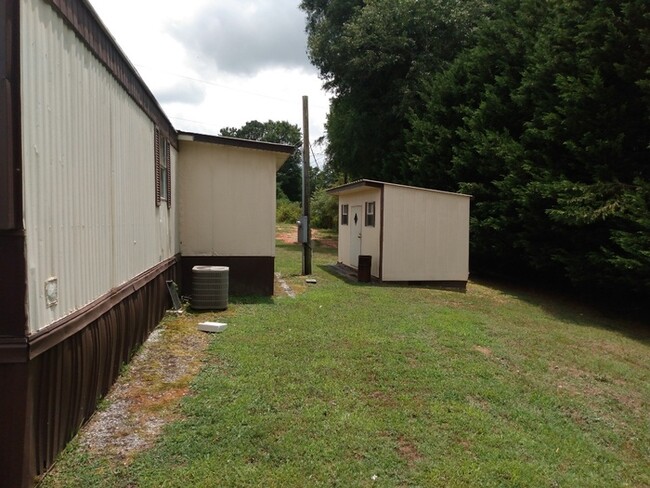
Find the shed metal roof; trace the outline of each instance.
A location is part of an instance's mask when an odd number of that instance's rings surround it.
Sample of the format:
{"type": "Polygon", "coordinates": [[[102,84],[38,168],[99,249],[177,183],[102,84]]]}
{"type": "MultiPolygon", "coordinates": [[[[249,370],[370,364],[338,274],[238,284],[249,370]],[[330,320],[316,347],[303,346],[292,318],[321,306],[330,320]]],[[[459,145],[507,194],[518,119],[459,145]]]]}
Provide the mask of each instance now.
{"type": "Polygon", "coordinates": [[[286,154],[292,154],[297,148],[291,145],[261,141],[222,136],[209,135],[189,132],[179,131],[178,136],[179,140],[184,141],[202,142],[204,143],[224,145],[243,148],[274,152],[286,154]]]}
{"type": "Polygon", "coordinates": [[[340,195],[360,190],[366,188],[380,188],[387,186],[406,188],[419,191],[436,192],[434,193],[446,194],[456,196],[461,196],[471,198],[471,195],[461,193],[438,190],[420,187],[411,186],[366,179],[360,179],[334,188],[328,189],[327,192],[332,195],[340,195]]]}

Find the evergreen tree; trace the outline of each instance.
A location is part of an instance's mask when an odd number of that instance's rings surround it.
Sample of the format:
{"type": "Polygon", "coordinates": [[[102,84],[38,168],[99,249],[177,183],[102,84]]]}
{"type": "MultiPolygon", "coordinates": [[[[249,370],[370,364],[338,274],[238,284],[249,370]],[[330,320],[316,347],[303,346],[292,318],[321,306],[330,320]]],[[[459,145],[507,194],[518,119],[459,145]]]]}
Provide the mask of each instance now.
{"type": "Polygon", "coordinates": [[[353,179],[361,177],[400,181],[408,179],[408,168],[403,164],[404,144],[404,132],[408,124],[408,114],[417,100],[416,89],[422,77],[440,70],[463,46],[483,7],[483,2],[478,0],[370,0],[366,1],[342,0],[328,2],[313,0],[305,0],[301,5],[308,15],[309,50],[311,59],[320,70],[326,87],[334,93],[327,124],[329,144],[326,152],[332,165],[353,179]]]}
{"type": "Polygon", "coordinates": [[[528,273],[554,281],[567,281],[589,293],[610,293],[619,286],[639,294],[648,293],[647,278],[650,272],[647,250],[648,232],[647,220],[648,144],[648,10],[643,1],[593,3],[584,1],[537,2],[532,0],[519,2],[500,1],[491,18],[479,26],[475,46],[462,52],[446,70],[424,83],[421,92],[426,110],[412,113],[408,138],[409,162],[420,184],[435,184],[472,193],[475,197],[472,215],[472,253],[474,266],[499,273],[528,273]]]}

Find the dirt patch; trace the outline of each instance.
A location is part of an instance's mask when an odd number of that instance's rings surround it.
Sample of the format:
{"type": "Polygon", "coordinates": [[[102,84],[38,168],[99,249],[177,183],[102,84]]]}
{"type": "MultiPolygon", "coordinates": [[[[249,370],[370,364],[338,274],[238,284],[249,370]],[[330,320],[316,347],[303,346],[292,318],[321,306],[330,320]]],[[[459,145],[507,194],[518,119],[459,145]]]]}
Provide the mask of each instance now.
{"type": "Polygon", "coordinates": [[[77,435],[80,447],[94,454],[107,458],[114,463],[129,464],[136,454],[151,447],[166,424],[180,417],[178,406],[182,398],[190,393],[189,384],[202,367],[211,335],[196,330],[197,316],[186,315],[181,317],[169,317],[156,329],[134,357],[92,418],[77,435]]]}
{"type": "MultiPolygon", "coordinates": [[[[327,236],[321,229],[312,229],[312,242],[316,245],[331,248],[337,248],[338,244],[338,239],[327,236]]],[[[288,232],[276,232],[276,239],[287,244],[298,244],[297,239],[297,227],[294,231],[288,232]]]]}
{"type": "Polygon", "coordinates": [[[276,239],[279,240],[284,243],[289,244],[297,244],[297,237],[296,233],[292,232],[288,232],[290,233],[276,233],[276,239]]]}
{"type": "Polygon", "coordinates": [[[415,444],[404,437],[400,436],[397,440],[397,445],[396,449],[401,458],[403,458],[410,465],[412,465],[421,460],[422,460],[422,456],[415,444]]]}
{"type": "Polygon", "coordinates": [[[381,391],[374,391],[369,394],[369,398],[371,399],[373,403],[379,405],[383,407],[389,407],[393,408],[398,406],[398,403],[394,397],[390,393],[381,391]]]}

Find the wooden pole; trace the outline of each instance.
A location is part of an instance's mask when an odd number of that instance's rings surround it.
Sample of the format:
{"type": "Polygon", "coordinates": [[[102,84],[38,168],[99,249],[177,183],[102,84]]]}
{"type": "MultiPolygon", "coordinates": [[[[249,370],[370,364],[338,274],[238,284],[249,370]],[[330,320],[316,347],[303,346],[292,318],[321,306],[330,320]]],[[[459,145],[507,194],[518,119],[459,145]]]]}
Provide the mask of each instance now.
{"type": "Polygon", "coordinates": [[[310,218],[310,183],[309,178],[310,166],[309,125],[308,102],[308,96],[302,96],[303,108],[303,155],[302,188],[302,193],[303,225],[306,226],[306,238],[303,243],[302,275],[310,275],[312,272],[311,257],[311,241],[310,218]]]}

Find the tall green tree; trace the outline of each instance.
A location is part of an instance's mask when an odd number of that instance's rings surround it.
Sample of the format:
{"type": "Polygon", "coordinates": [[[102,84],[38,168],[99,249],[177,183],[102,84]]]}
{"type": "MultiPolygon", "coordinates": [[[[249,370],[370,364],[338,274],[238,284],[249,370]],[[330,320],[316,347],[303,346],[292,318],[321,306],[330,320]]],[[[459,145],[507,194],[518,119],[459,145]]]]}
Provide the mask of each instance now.
{"type": "Polygon", "coordinates": [[[583,291],[610,294],[621,287],[638,295],[649,294],[648,217],[649,138],[647,129],[650,116],[648,72],[650,19],[648,3],[642,0],[590,2],[585,0],[519,1],[501,0],[489,19],[478,26],[475,45],[459,54],[449,67],[423,83],[421,93],[425,110],[412,111],[408,136],[408,163],[421,184],[439,184],[450,189],[462,189],[475,195],[472,225],[473,264],[488,270],[534,273],[537,277],[567,281],[583,291]]]}
{"type": "MultiPolygon", "coordinates": [[[[253,140],[287,144],[298,148],[302,143],[302,134],[298,126],[285,121],[273,121],[261,122],[254,120],[248,122],[240,128],[229,127],[221,129],[220,135],[225,136],[253,140]]],[[[300,202],[302,193],[302,157],[298,149],[287,160],[277,173],[277,183],[279,194],[284,194],[291,202],[300,202]]]]}
{"type": "Polygon", "coordinates": [[[404,132],[408,125],[408,113],[417,101],[416,90],[421,78],[439,70],[452,59],[465,44],[484,7],[484,2],[479,0],[338,0],[332,1],[304,0],[300,6],[308,15],[309,52],[313,63],[318,67],[326,87],[334,93],[327,124],[329,145],[327,152],[332,165],[352,177],[368,177],[398,181],[408,179],[408,168],[403,164],[404,132]]]}

